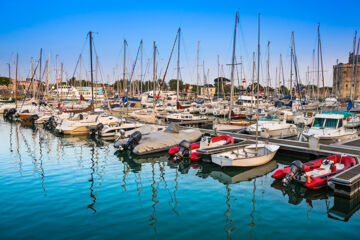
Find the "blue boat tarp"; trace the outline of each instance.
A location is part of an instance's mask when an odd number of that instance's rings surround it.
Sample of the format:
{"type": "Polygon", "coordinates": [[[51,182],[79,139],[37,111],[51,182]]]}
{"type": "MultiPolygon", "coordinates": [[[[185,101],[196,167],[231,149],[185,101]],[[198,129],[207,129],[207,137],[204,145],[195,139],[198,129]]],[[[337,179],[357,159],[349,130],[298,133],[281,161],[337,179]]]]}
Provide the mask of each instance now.
{"type": "Polygon", "coordinates": [[[200,104],[204,104],[204,101],[206,100],[201,100],[203,101],[194,101],[195,103],[200,104]]]}
{"type": "Polygon", "coordinates": [[[112,98],[107,98],[110,100],[115,100],[119,99],[119,96],[118,95],[112,98]]]}
{"type": "Polygon", "coordinates": [[[141,102],[141,100],[140,99],[132,98],[128,98],[125,96],[123,97],[122,98],[122,102],[125,103],[129,101],[136,102],[141,102]]]}
{"type": "Polygon", "coordinates": [[[350,111],[353,106],[353,103],[350,99],[347,106],[347,111],[350,111]]]}

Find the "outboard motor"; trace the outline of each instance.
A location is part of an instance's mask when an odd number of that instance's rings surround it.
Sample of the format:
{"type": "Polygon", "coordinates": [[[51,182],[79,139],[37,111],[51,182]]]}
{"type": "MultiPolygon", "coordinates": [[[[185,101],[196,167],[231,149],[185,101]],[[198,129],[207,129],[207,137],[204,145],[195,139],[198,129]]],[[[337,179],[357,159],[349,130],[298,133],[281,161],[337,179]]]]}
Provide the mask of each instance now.
{"type": "Polygon", "coordinates": [[[90,133],[91,135],[95,135],[98,134],[98,136],[101,136],[101,132],[104,127],[105,126],[101,123],[98,123],[96,126],[90,129],[90,133]]]}
{"type": "Polygon", "coordinates": [[[129,149],[131,150],[136,146],[138,145],[142,137],[142,135],[140,131],[137,131],[131,134],[126,142],[121,140],[116,141],[114,145],[114,147],[119,149],[120,151],[124,151],[129,149]]]}
{"type": "Polygon", "coordinates": [[[305,173],[304,167],[303,163],[299,160],[295,160],[297,161],[292,162],[291,167],[290,174],[287,174],[285,178],[283,180],[283,184],[285,187],[289,185],[293,180],[300,181],[302,181],[305,173]]]}
{"type": "Polygon", "coordinates": [[[12,119],[14,116],[17,110],[15,109],[17,108],[11,108],[7,110],[4,112],[4,118],[10,120],[8,119],[12,119]]]}
{"type": "Polygon", "coordinates": [[[51,130],[55,129],[56,125],[55,117],[53,116],[52,116],[47,120],[45,120],[43,124],[44,124],[44,128],[50,130],[51,130]]]}
{"type": "Polygon", "coordinates": [[[174,159],[175,160],[179,160],[183,158],[186,158],[190,156],[191,148],[191,143],[185,140],[182,140],[179,145],[179,151],[175,154],[174,159]]]}

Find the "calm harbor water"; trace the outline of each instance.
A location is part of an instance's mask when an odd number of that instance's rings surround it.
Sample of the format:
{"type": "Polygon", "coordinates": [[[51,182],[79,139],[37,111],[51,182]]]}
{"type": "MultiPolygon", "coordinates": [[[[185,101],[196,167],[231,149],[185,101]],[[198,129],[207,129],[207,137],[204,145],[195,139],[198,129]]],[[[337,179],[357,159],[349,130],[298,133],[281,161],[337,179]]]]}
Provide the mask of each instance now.
{"type": "Polygon", "coordinates": [[[337,239],[358,239],[360,225],[359,198],[352,201],[334,198],[330,191],[310,192],[299,186],[293,185],[288,189],[281,191],[281,186],[271,178],[272,171],[289,163],[297,157],[276,156],[275,160],[264,166],[250,169],[222,169],[211,164],[179,164],[169,161],[166,154],[143,157],[138,157],[128,153],[116,154],[111,143],[85,138],[60,138],[42,129],[23,128],[18,124],[0,121],[0,197],[0,239],[142,239],[146,238],[165,239],[223,239],[227,238],[242,239],[337,239]]]}

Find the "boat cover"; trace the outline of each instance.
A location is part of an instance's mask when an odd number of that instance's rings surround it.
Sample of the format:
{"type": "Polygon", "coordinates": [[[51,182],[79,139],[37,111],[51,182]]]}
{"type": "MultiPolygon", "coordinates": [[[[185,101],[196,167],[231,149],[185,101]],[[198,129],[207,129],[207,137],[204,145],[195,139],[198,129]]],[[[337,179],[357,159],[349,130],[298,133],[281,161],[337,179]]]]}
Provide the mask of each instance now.
{"type": "Polygon", "coordinates": [[[194,142],[198,140],[202,135],[201,131],[198,129],[188,129],[180,130],[178,124],[173,123],[163,132],[158,132],[152,133],[148,135],[143,136],[138,145],[133,149],[133,153],[138,155],[142,155],[157,152],[168,150],[172,147],[177,146],[183,139],[190,142],[194,142]]]}

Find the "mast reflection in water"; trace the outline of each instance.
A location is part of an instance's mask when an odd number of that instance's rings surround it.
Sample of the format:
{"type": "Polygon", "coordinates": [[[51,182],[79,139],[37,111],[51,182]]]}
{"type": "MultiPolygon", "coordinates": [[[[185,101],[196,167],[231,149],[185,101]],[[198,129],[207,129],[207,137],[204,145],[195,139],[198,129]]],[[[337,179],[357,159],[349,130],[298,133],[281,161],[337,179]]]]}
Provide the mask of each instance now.
{"type": "MultiPolygon", "coordinates": [[[[0,164],[0,239],[24,238],[37,239],[39,235],[47,238],[54,236],[63,239],[82,239],[86,238],[107,239],[121,238],[142,239],[146,238],[169,239],[216,239],[231,238],[252,239],[273,238],[272,232],[285,236],[291,232],[293,239],[301,239],[307,232],[307,226],[318,226],[318,230],[313,232],[313,238],[340,237],[346,232],[346,238],[357,238],[360,220],[359,201],[334,198],[329,191],[308,192],[297,186],[284,189],[269,176],[278,166],[276,160],[255,168],[222,168],[209,163],[196,163],[188,161],[173,162],[166,153],[147,156],[136,156],[129,152],[116,154],[111,142],[105,142],[100,139],[84,137],[60,137],[42,129],[24,128],[20,124],[0,121],[0,134],[9,138],[0,142],[0,153],[2,157],[0,164]],[[297,226],[304,226],[303,230],[297,226]]],[[[287,159],[283,159],[278,167],[282,167],[287,159]]],[[[292,162],[295,157],[289,157],[288,164],[292,162]]]]}

